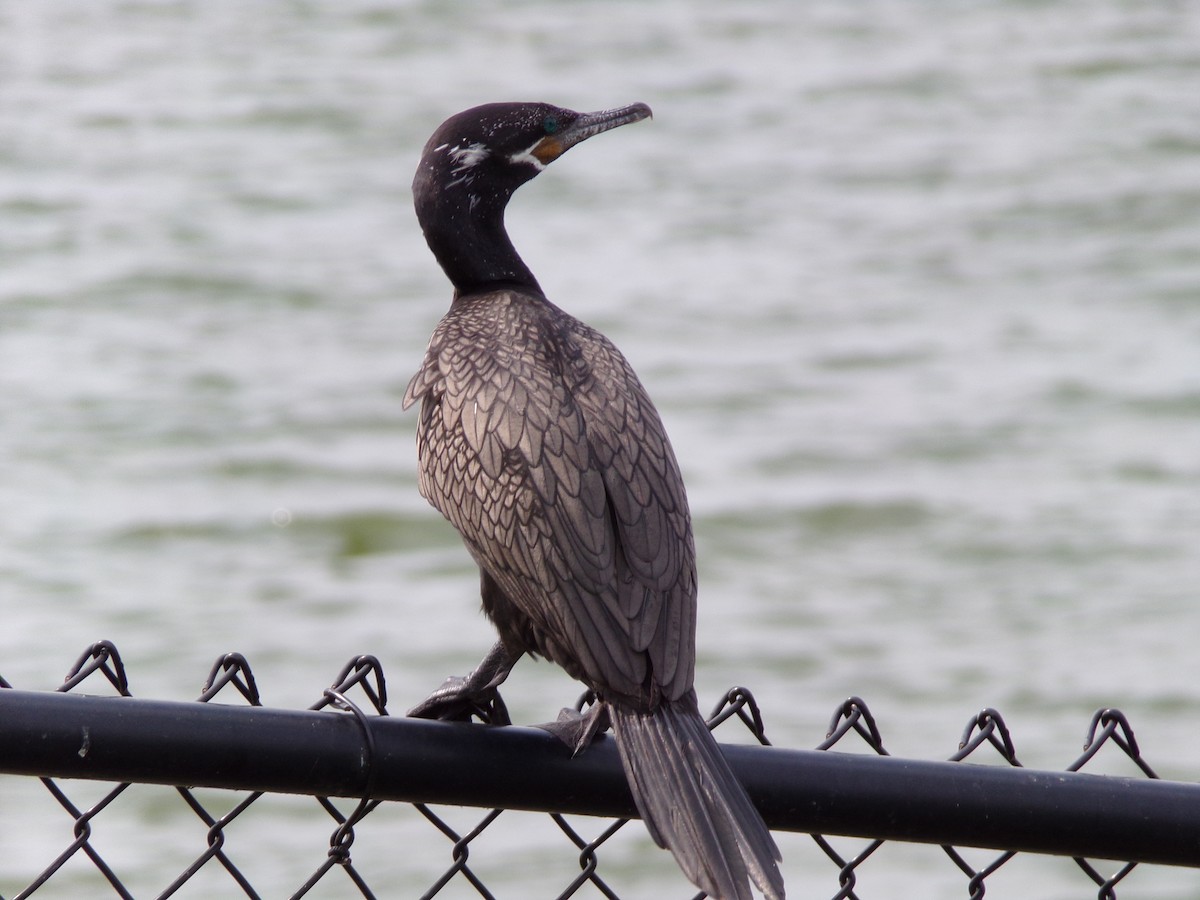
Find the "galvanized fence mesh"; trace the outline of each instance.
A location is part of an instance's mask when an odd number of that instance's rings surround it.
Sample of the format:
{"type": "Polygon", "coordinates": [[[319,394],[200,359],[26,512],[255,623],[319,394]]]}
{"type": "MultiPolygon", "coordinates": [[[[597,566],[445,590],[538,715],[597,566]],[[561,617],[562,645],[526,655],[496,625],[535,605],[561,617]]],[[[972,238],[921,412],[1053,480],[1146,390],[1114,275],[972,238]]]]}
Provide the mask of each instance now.
{"type": "MultiPolygon", "coordinates": [[[[629,898],[605,871],[606,853],[628,818],[588,819],[585,830],[573,816],[632,810],[610,747],[598,746],[560,768],[551,737],[541,741],[531,730],[416,722],[389,718],[386,679],[375,657],[351,660],[308,712],[266,710],[247,660],[229,653],[215,663],[198,699],[205,718],[192,722],[196,705],[130,700],[129,682],[116,646],[101,641],[85,650],[55,692],[19,691],[0,676],[0,773],[38,779],[62,814],[37,841],[0,831],[0,900],[20,900],[44,890],[46,896],[201,896],[261,896],[238,829],[249,810],[281,794],[312,794],[299,808],[306,819],[325,823],[326,842],[296,848],[290,896],[376,897],[499,896],[472,860],[473,850],[507,835],[500,803],[545,812],[562,837],[562,854],[572,857],[568,873],[544,896],[629,898]],[[444,835],[449,863],[426,884],[380,883],[356,862],[355,843],[365,829],[393,827],[382,810],[398,810],[444,835]],[[181,798],[148,820],[111,826],[150,845],[186,845],[178,871],[152,888],[133,880],[127,855],[96,838],[120,813],[118,799],[137,784],[181,798]],[[465,825],[429,798],[486,808],[465,825]],[[57,828],[62,844],[43,859],[28,856],[50,845],[57,828]],[[500,792],[495,797],[472,786],[475,770],[491,773],[477,782],[500,792]],[[496,772],[513,772],[512,784],[497,784],[496,772]]],[[[1155,863],[1200,867],[1200,786],[1161,781],[1143,757],[1130,723],[1118,709],[1101,709],[1091,718],[1084,752],[1057,778],[1023,769],[1001,714],[990,708],[971,718],[949,763],[890,761],[878,726],[863,700],[851,698],[839,705],[817,750],[854,750],[853,755],[725,747],[772,828],[807,833],[830,863],[828,897],[865,900],[883,895],[860,888],[860,876],[888,841],[916,840],[941,846],[928,849],[961,875],[962,895],[979,899],[1019,852],[1057,853],[1074,858],[1080,894],[1116,899],[1118,888],[1140,864],[1155,863]],[[1145,779],[1070,775],[1084,769],[1104,747],[1128,757],[1145,779]],[[870,839],[852,856],[843,855],[814,824],[870,839]],[[1129,860],[1113,865],[1083,858],[1089,848],[1129,860]],[[990,847],[998,852],[981,864],[965,847],[990,847]],[[837,805],[822,792],[839,791],[837,805]],[[1013,846],[996,842],[1019,834],[1013,846]],[[988,766],[950,765],[968,760],[988,766]]],[[[730,690],[710,718],[710,727],[742,728],[767,747],[762,713],[749,690],[730,690]]],[[[0,778],[0,809],[11,811],[14,777],[0,778]]],[[[482,721],[506,719],[502,704],[477,711],[482,721]]],[[[701,898],[681,878],[675,896],[701,898]]]]}

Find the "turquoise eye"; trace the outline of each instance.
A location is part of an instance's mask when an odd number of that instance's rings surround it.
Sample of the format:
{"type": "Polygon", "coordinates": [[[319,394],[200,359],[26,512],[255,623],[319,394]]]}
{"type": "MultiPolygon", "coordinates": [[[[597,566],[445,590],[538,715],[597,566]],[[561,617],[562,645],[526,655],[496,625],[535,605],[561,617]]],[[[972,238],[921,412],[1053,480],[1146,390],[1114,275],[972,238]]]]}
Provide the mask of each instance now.
{"type": "Polygon", "coordinates": [[[559,130],[559,123],[557,117],[548,114],[543,121],[542,125],[544,132],[548,135],[553,135],[559,130]]]}

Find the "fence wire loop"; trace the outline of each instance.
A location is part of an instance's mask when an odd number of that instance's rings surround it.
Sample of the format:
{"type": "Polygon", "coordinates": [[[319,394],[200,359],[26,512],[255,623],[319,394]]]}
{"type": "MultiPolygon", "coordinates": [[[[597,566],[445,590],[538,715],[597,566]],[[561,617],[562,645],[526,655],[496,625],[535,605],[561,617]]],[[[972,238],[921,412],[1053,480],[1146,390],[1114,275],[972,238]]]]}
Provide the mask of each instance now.
{"type": "Polygon", "coordinates": [[[1116,900],[1116,885],[1132,872],[1137,865],[1136,863],[1127,863],[1111,876],[1105,877],[1085,859],[1075,858],[1074,862],[1099,888],[1097,895],[1098,900],[1116,900]]]}
{"type": "Polygon", "coordinates": [[[228,653],[219,658],[214,664],[204,684],[198,702],[207,702],[228,685],[232,684],[245,700],[252,706],[263,706],[256,682],[248,662],[241,653],[228,653]]]}
{"type": "Polygon", "coordinates": [[[1125,752],[1131,756],[1140,755],[1136,740],[1126,716],[1120,710],[1111,708],[1101,708],[1093,715],[1083,749],[1087,750],[1095,744],[1100,743],[1109,738],[1115,739],[1125,752]],[[1098,738],[1097,729],[1104,726],[1098,738]]]}
{"type": "Polygon", "coordinates": [[[760,744],[768,747],[771,743],[765,735],[765,727],[760,708],[751,691],[745,687],[735,686],[729,690],[713,710],[707,721],[708,729],[713,730],[730,718],[736,715],[760,744]]]}
{"type": "Polygon", "coordinates": [[[814,835],[814,840],[834,863],[840,866],[838,877],[840,889],[831,900],[860,900],[854,889],[857,884],[857,868],[882,846],[884,842],[879,840],[870,842],[859,854],[849,860],[843,859],[829,843],[821,836],[814,835]]]}
{"type": "Polygon", "coordinates": [[[378,715],[387,716],[387,691],[386,680],[380,661],[374,655],[360,655],[350,660],[342,669],[329,690],[325,692],[321,700],[309,708],[314,709],[324,708],[330,701],[330,690],[337,695],[343,695],[355,687],[359,687],[367,697],[378,715]]]}
{"type": "Polygon", "coordinates": [[[851,696],[841,704],[833,716],[824,741],[817,748],[824,751],[836,744],[850,731],[857,733],[875,753],[885,756],[889,755],[883,746],[883,740],[874,717],[864,701],[856,696],[851,696]]]}
{"type": "Polygon", "coordinates": [[[581,837],[562,815],[553,812],[551,818],[568,838],[580,851],[578,858],[581,873],[558,895],[557,900],[563,900],[574,895],[584,884],[590,883],[603,895],[611,900],[619,900],[619,896],[610,888],[598,874],[599,858],[596,851],[629,821],[625,819],[616,820],[596,838],[590,842],[581,837]]]}
{"type": "Polygon", "coordinates": [[[1148,778],[1159,779],[1158,775],[1142,757],[1133,729],[1124,713],[1115,708],[1101,708],[1093,715],[1084,745],[1084,753],[1068,767],[1068,771],[1076,771],[1088,762],[1109,742],[1114,743],[1148,778]]]}
{"type": "Polygon", "coordinates": [[[92,644],[79,656],[66,675],[62,684],[56,689],[61,692],[70,691],[96,672],[100,672],[117,691],[122,696],[131,696],[126,671],[118,650],[113,643],[107,640],[102,640],[92,644]]]}
{"type": "Polygon", "coordinates": [[[1011,766],[1020,767],[1021,763],[1017,760],[1014,744],[1009,730],[1000,713],[992,708],[985,708],[970,720],[965,728],[956,753],[949,758],[953,761],[959,761],[966,758],[985,742],[991,744],[1011,766]]]}
{"type": "Polygon", "coordinates": [[[991,875],[1016,856],[1015,852],[1010,851],[1003,853],[986,866],[977,870],[954,848],[949,846],[942,846],[943,851],[969,879],[968,884],[969,898],[982,898],[986,892],[985,879],[991,875]]]}

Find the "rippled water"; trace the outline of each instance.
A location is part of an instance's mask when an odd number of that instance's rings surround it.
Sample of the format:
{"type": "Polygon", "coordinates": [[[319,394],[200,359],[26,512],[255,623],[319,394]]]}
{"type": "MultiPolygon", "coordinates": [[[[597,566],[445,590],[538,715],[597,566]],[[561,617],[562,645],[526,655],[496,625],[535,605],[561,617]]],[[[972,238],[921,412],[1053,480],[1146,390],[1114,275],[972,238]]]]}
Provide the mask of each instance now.
{"type": "MultiPolygon", "coordinates": [[[[585,110],[645,100],[656,119],[589,142],[519,194],[508,219],[517,245],[553,299],[611,335],[633,361],[661,408],[688,480],[702,565],[699,689],[706,704],[735,682],[756,691],[777,744],[813,746],[842,698],[858,693],[875,709],[892,752],[934,758],[952,754],[965,721],[984,705],[1006,714],[1026,765],[1059,769],[1076,756],[1091,711],[1112,704],[1128,712],[1150,761],[1167,777],[1199,779],[1200,661],[1200,127],[1200,19],[1191,3],[677,3],[335,4],[113,3],[0,4],[0,665],[17,687],[50,688],[87,643],[106,636],[122,649],[138,696],[190,699],[219,653],[247,654],[269,704],[307,706],[353,654],[377,653],[391,677],[397,709],[476,660],[493,637],[477,611],[476,577],[455,535],[416,494],[413,421],[399,399],[450,293],[411,216],[408,183],[422,142],[446,114],[488,99],[545,99],[585,110]]],[[[961,897],[964,881],[932,851],[889,848],[863,872],[864,895],[961,897]]],[[[545,721],[579,689],[547,665],[523,664],[506,695],[518,721],[545,721]]],[[[1069,862],[1020,858],[995,883],[1015,896],[1082,897],[1088,888],[1069,862]]],[[[836,875],[801,838],[784,840],[792,896],[826,896],[836,875]]],[[[396,840],[415,852],[382,864],[398,886],[449,845],[429,829],[397,823],[396,840]]],[[[1139,870],[1128,880],[1130,897],[1193,897],[1200,883],[1185,872],[1139,870]]],[[[625,865],[652,896],[676,884],[670,859],[631,840],[625,865]]],[[[273,830],[265,830],[257,882],[272,896],[296,884],[273,830]]],[[[525,872],[495,875],[505,897],[538,891],[521,879],[561,856],[561,845],[531,837],[525,872]]]]}

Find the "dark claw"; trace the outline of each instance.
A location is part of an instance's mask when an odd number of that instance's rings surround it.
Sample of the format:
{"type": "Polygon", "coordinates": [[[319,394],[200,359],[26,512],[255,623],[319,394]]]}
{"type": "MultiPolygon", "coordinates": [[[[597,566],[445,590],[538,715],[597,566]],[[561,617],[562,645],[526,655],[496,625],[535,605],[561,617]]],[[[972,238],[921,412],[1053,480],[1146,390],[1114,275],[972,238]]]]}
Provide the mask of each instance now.
{"type": "Polygon", "coordinates": [[[467,722],[475,717],[486,724],[505,725],[512,724],[507,708],[496,687],[480,690],[473,690],[468,678],[454,676],[449,678],[432,694],[407,712],[407,716],[445,721],[467,722]]]}
{"type": "Polygon", "coordinates": [[[552,734],[564,743],[572,752],[573,756],[582,752],[597,736],[610,727],[610,721],[606,705],[598,702],[588,709],[585,714],[574,709],[566,708],[561,710],[556,721],[535,726],[552,734]]]}

